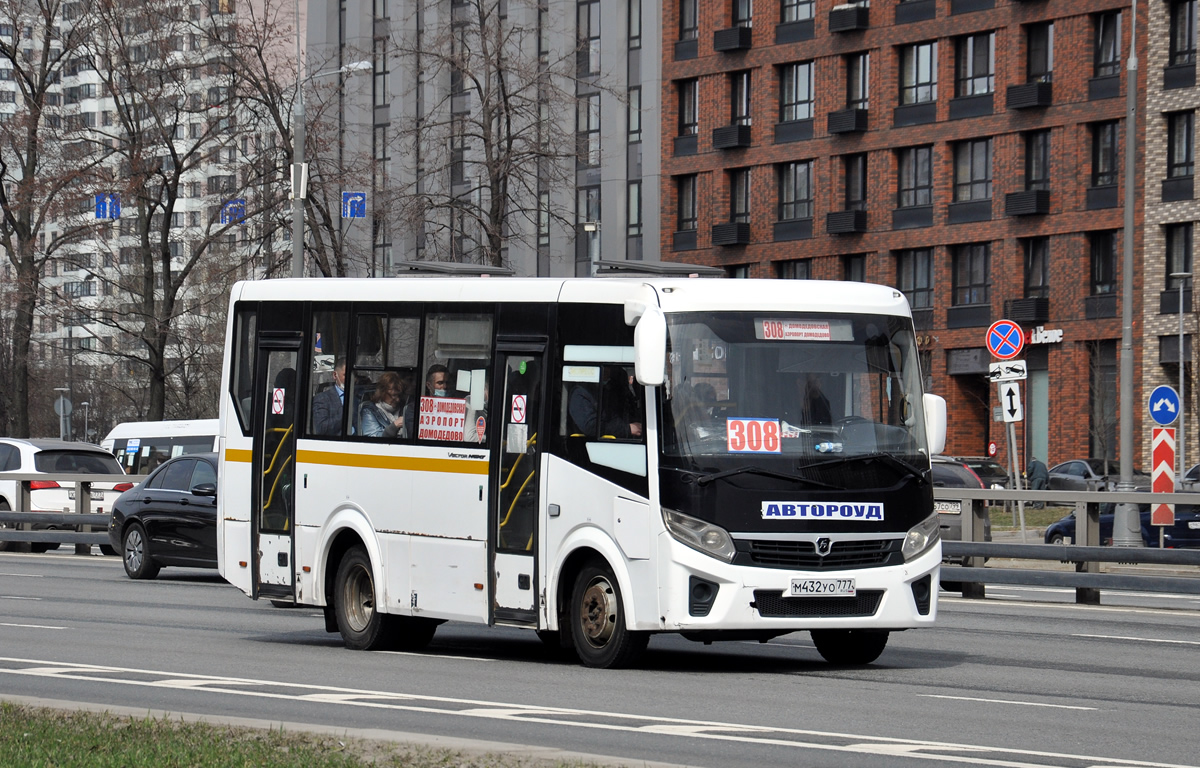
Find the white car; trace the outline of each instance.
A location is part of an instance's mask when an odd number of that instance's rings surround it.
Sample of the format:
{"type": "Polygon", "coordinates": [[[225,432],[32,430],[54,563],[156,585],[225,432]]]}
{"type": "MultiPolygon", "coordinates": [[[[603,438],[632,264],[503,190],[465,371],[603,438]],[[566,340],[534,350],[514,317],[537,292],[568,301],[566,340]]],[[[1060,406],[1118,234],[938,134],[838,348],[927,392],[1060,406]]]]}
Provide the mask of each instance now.
{"type": "MultiPolygon", "coordinates": [[[[15,507],[19,486],[18,481],[5,478],[9,474],[28,473],[125,475],[123,469],[112,454],[97,446],[84,443],[47,439],[0,438],[0,510],[10,510],[15,507]]],[[[31,512],[73,512],[75,508],[75,488],[73,483],[59,483],[53,480],[31,482],[31,512]]],[[[109,513],[112,504],[122,492],[133,487],[133,482],[111,483],[91,485],[91,511],[97,514],[109,513]]],[[[30,544],[31,552],[42,552],[57,548],[59,544],[35,542],[30,544]]],[[[57,526],[37,524],[34,528],[53,529],[57,526]]],[[[7,547],[7,543],[0,541],[0,551],[7,547]]]]}

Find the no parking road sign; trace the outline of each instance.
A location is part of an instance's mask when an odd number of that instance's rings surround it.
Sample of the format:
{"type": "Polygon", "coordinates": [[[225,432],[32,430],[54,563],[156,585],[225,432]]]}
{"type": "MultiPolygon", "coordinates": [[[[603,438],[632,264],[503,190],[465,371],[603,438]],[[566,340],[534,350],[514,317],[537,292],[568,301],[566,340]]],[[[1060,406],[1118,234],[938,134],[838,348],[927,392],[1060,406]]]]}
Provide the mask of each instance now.
{"type": "Polygon", "coordinates": [[[1024,344],[1024,332],[1014,321],[1002,319],[993,323],[987,331],[986,343],[989,350],[997,359],[1006,360],[1014,358],[1021,352],[1024,344]]]}

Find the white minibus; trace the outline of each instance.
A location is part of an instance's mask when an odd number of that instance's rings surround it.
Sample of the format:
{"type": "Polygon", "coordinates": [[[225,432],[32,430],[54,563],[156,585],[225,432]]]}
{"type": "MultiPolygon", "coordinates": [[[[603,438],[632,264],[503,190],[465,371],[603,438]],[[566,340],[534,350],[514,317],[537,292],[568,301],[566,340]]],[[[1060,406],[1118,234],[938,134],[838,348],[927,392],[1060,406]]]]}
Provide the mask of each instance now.
{"type": "Polygon", "coordinates": [[[219,420],[215,419],[196,419],[134,422],[125,422],[114,427],[102,441],[101,446],[113,454],[129,475],[145,475],[169,458],[189,453],[216,451],[219,420]]]}

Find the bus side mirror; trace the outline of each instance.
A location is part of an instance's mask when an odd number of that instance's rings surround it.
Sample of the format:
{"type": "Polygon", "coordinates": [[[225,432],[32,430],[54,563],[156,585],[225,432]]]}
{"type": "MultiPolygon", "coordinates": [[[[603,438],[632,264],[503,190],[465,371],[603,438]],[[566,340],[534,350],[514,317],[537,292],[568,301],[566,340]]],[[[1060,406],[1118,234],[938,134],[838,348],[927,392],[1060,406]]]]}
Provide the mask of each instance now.
{"type": "Polygon", "coordinates": [[[649,307],[644,310],[635,327],[634,341],[635,353],[635,376],[639,384],[646,386],[661,386],[665,379],[666,344],[667,332],[665,317],[661,310],[655,307],[649,307]]]}
{"type": "Polygon", "coordinates": [[[937,395],[927,393],[923,394],[923,406],[925,421],[925,429],[930,455],[936,455],[942,453],[945,447],[947,428],[947,407],[945,399],[937,395]]]}

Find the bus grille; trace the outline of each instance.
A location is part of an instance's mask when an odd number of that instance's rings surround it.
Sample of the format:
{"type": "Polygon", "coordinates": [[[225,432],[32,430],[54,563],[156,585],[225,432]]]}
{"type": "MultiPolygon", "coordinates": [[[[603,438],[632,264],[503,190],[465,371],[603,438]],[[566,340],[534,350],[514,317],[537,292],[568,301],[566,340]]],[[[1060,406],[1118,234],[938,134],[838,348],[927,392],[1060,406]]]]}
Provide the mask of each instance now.
{"type": "Polygon", "coordinates": [[[754,606],[762,618],[808,618],[863,617],[875,615],[882,597],[884,590],[860,590],[855,597],[783,597],[779,591],[771,590],[756,590],[754,594],[755,600],[754,606]]]}
{"type": "Polygon", "coordinates": [[[878,567],[900,562],[899,555],[901,541],[897,539],[877,540],[850,540],[834,541],[829,554],[822,556],[817,554],[814,542],[802,541],[751,540],[738,542],[740,550],[735,557],[734,564],[773,568],[818,571],[862,567],[878,567]]]}

